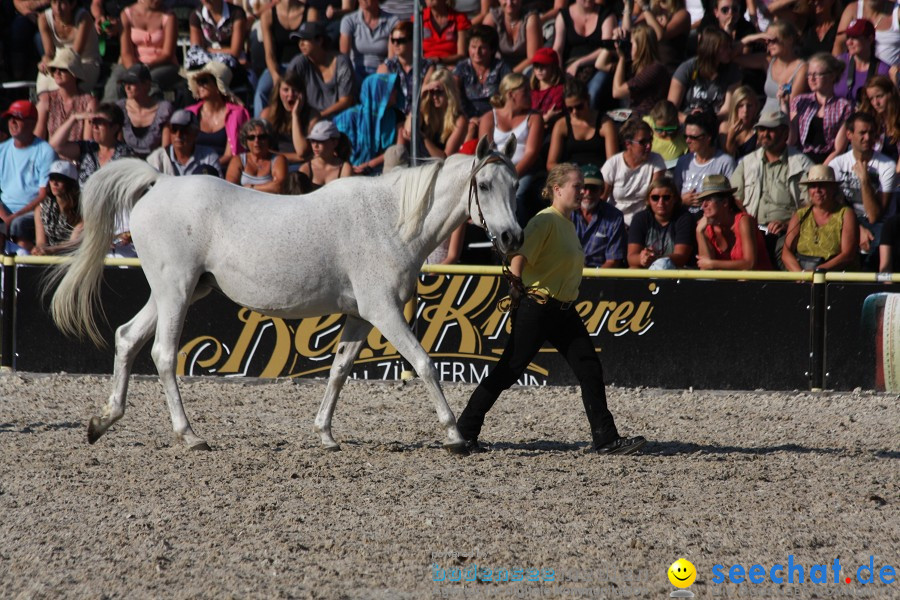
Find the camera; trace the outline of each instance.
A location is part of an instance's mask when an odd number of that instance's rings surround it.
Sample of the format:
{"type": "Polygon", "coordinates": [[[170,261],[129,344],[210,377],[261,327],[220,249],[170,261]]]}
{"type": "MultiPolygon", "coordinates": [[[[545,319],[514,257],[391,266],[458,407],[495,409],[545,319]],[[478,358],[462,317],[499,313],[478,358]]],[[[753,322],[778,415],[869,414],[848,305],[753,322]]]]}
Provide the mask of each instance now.
{"type": "Polygon", "coordinates": [[[631,60],[631,43],[630,36],[622,39],[616,40],[616,50],[619,54],[621,56],[627,60],[631,60]]]}

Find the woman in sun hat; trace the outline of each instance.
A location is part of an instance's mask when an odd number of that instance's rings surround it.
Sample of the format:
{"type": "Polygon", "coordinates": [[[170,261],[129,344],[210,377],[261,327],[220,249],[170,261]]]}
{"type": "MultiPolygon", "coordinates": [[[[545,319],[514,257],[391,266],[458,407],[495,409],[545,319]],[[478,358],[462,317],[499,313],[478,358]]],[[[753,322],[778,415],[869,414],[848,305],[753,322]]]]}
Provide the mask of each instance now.
{"type": "Polygon", "coordinates": [[[220,163],[223,167],[228,165],[232,156],[239,154],[245,150],[240,143],[240,129],[249,119],[249,113],[230,89],[231,75],[230,69],[222,63],[214,61],[205,65],[202,69],[188,73],[188,86],[197,103],[186,107],[186,110],[197,114],[201,130],[195,143],[213,148],[220,156],[220,163]]]}
{"type": "MultiPolygon", "coordinates": [[[[40,95],[37,103],[38,119],[34,134],[45,140],[49,139],[71,114],[94,111],[97,103],[85,85],[85,77],[81,60],[75,52],[68,48],[60,48],[47,66],[48,72],[55,83],[55,89],[40,95]]],[[[90,123],[85,122],[83,127],[73,128],[70,132],[69,141],[92,140],[90,123]]]]}
{"type": "Polygon", "coordinates": [[[751,270],[772,270],[772,266],[767,252],[764,239],[753,217],[740,209],[734,196],[735,189],[724,175],[708,175],[703,180],[696,198],[700,201],[703,213],[696,226],[696,234],[698,249],[697,265],[700,269],[751,270]]]}
{"type": "Polygon", "coordinates": [[[855,268],[858,264],[859,227],[853,208],[842,201],[839,183],[832,168],[824,165],[816,165],[811,167],[806,177],[799,184],[807,187],[810,200],[810,204],[799,209],[792,217],[789,223],[781,258],[789,271],[829,270],[845,270],[855,268]]]}
{"type": "Polygon", "coordinates": [[[78,181],[78,170],[72,162],[57,159],[51,166],[49,173],[48,195],[34,210],[35,230],[35,246],[30,253],[34,255],[53,255],[72,248],[80,236],[83,226],[83,222],[80,207],[80,189],[78,181]]]}

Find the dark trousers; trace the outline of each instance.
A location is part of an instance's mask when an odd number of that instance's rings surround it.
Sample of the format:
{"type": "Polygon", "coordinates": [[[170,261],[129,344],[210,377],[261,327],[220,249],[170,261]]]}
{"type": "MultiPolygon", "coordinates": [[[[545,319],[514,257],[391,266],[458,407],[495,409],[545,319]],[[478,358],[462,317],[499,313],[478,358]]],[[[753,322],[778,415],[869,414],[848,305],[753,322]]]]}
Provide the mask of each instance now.
{"type": "Polygon", "coordinates": [[[561,311],[559,303],[552,301],[542,305],[529,298],[524,298],[518,308],[512,315],[512,331],[499,362],[473,393],[458,421],[458,427],[465,440],[478,439],[486,415],[502,392],[512,386],[525,370],[545,341],[549,341],[567,361],[580,383],[584,407],[595,445],[602,445],[618,437],[613,417],[608,409],[601,365],[584,324],[574,307],[561,311]]]}

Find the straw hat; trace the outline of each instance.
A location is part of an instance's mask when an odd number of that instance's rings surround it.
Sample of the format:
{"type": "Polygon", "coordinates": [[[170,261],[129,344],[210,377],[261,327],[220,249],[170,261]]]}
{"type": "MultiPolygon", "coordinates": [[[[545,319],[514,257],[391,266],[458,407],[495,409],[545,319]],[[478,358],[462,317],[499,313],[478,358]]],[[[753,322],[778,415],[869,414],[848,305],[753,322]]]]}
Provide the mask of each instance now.
{"type": "Polygon", "coordinates": [[[732,186],[728,178],[723,175],[707,175],[703,179],[698,193],[695,199],[700,200],[706,197],[723,194],[733,194],[737,189],[732,186]]]}
{"type": "Polygon", "coordinates": [[[822,165],[813,165],[809,170],[807,174],[799,183],[800,185],[819,184],[831,184],[837,186],[841,183],[837,181],[834,171],[830,166],[822,165]]]}
{"type": "Polygon", "coordinates": [[[68,71],[77,80],[79,89],[84,92],[83,88],[86,84],[85,80],[86,78],[82,65],[82,61],[79,55],[73,49],[66,47],[57,49],[53,60],[48,64],[48,68],[53,68],[68,71]]]}
{"type": "Polygon", "coordinates": [[[224,96],[234,103],[238,103],[236,97],[229,87],[232,79],[232,73],[228,66],[222,63],[215,61],[211,61],[198,70],[191,71],[187,73],[188,86],[193,96],[197,99],[198,93],[196,79],[198,76],[206,74],[215,78],[218,90],[224,96]]]}

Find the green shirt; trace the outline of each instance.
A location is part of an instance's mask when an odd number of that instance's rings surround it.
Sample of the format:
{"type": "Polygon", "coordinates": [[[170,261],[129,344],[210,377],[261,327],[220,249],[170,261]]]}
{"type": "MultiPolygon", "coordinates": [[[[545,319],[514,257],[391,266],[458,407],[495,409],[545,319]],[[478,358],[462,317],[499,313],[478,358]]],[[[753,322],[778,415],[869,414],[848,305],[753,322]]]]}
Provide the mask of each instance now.
{"type": "Polygon", "coordinates": [[[551,206],[541,211],[527,223],[524,233],[525,237],[523,245],[517,253],[525,258],[522,279],[525,286],[536,288],[543,293],[562,302],[573,301],[577,299],[584,266],[584,253],[573,222],[551,206]]]}

